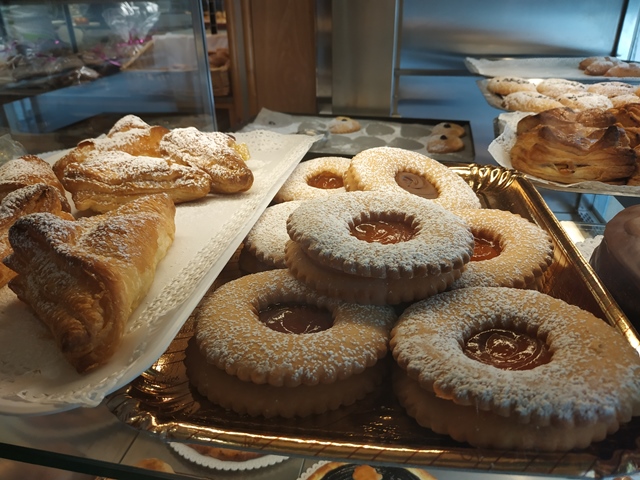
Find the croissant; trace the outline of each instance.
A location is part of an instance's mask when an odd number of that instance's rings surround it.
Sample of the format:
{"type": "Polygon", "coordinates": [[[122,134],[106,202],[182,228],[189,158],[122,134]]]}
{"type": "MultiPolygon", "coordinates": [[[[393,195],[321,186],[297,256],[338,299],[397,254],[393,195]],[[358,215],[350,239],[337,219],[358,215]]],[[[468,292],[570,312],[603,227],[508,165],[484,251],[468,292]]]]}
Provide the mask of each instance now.
{"type": "Polygon", "coordinates": [[[65,220],[49,213],[35,213],[19,218],[9,230],[9,242],[14,252],[4,259],[4,264],[18,274],[9,283],[9,288],[34,311],[38,318],[49,328],[62,354],[79,373],[87,372],[107,363],[117,350],[129,317],[148,292],[154,278],[157,266],[173,242],[175,231],[175,207],[168,194],[157,194],[139,198],[105,214],[81,218],[76,221],[65,220]]]}
{"type": "MultiPolygon", "coordinates": [[[[40,183],[22,187],[7,194],[0,202],[0,260],[10,254],[12,250],[8,238],[9,229],[17,219],[28,214],[38,212],[48,212],[69,220],[74,220],[73,216],[64,209],[58,190],[50,185],[40,183]]],[[[17,274],[0,262],[0,288],[5,285],[17,274]]]]}

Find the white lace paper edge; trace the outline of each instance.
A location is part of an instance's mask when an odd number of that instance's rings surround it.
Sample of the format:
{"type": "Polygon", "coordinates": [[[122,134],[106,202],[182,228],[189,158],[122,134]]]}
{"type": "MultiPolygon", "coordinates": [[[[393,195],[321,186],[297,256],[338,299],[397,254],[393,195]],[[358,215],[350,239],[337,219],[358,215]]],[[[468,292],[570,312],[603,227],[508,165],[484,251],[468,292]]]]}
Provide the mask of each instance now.
{"type": "MultiPolygon", "coordinates": [[[[41,369],[25,372],[21,365],[15,365],[11,373],[11,365],[4,363],[0,372],[0,412],[12,413],[15,403],[27,402],[50,406],[51,410],[58,411],[79,406],[97,406],[108,393],[120,387],[124,376],[131,376],[134,369],[138,375],[149,366],[139,364],[140,357],[154,347],[148,342],[162,334],[162,330],[180,320],[172,318],[172,314],[189,296],[193,290],[215,263],[239,229],[251,227],[246,222],[261,202],[265,208],[276,191],[276,180],[283,182],[318,138],[304,135],[284,135],[263,130],[234,134],[237,140],[248,144],[253,155],[248,164],[257,172],[262,168],[263,175],[255,179],[253,195],[248,195],[242,205],[227,222],[218,234],[210,239],[205,246],[194,254],[192,258],[155,297],[147,301],[133,314],[125,337],[143,328],[145,333],[138,335],[141,339],[121,368],[114,370],[105,369],[96,374],[78,375],[64,360],[56,349],[54,357],[41,369]],[[276,164],[261,162],[261,154],[281,158],[276,164]],[[47,371],[48,366],[53,366],[53,371],[47,371]]],[[[25,316],[32,316],[21,321],[37,321],[25,308],[25,316]]],[[[161,355],[160,350],[150,364],[161,355]]],[[[4,309],[0,304],[0,316],[4,309]]]]}
{"type": "Polygon", "coordinates": [[[226,461],[203,455],[185,444],[170,441],[169,446],[182,457],[201,466],[217,470],[232,471],[241,471],[258,469],[274,465],[280,463],[289,458],[285,456],[271,455],[267,455],[243,461],[226,461]]]}

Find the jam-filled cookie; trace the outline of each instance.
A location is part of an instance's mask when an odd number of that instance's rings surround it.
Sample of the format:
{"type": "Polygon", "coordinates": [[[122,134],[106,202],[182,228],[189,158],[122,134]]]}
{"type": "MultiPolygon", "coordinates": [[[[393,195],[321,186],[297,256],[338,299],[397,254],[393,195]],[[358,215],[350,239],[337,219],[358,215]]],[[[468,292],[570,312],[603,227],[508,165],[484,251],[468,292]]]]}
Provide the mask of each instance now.
{"type": "Polygon", "coordinates": [[[336,195],[323,199],[308,200],[295,210],[288,219],[287,228],[291,241],[286,245],[285,261],[289,269],[297,278],[326,295],[353,302],[375,304],[393,304],[421,299],[443,291],[460,276],[473,251],[474,243],[472,234],[466,221],[437,205],[412,195],[397,196],[393,193],[381,191],[367,192],[360,191],[336,195]]]}
{"type": "Polygon", "coordinates": [[[238,412],[253,415],[293,417],[319,413],[352,403],[375,389],[384,374],[384,362],[378,361],[386,355],[390,329],[396,318],[392,307],[359,305],[328,298],[309,288],[282,269],[247,275],[224,285],[203,300],[197,314],[196,342],[189,348],[186,362],[189,379],[211,401],[238,412]]]}
{"type": "Polygon", "coordinates": [[[350,163],[350,159],[342,157],[320,157],[300,163],[294,170],[274,197],[274,202],[278,203],[296,200],[303,200],[345,191],[344,185],[343,176],[350,163]]]}
{"type": "Polygon", "coordinates": [[[254,273],[279,268],[286,268],[284,257],[286,244],[289,239],[286,223],[289,216],[304,200],[290,201],[268,207],[263,213],[244,239],[243,246],[238,259],[240,268],[244,273],[254,273]]]}
{"type": "Polygon", "coordinates": [[[453,409],[448,415],[416,407],[415,396],[404,391],[400,397],[410,415],[419,415],[418,423],[481,447],[508,448],[533,448],[563,450],[585,446],[617,430],[621,424],[640,414],[640,356],[618,331],[589,312],[537,291],[497,287],[471,287],[441,294],[413,304],[404,311],[393,330],[390,344],[395,361],[423,394],[419,401],[434,399],[453,409]],[[508,422],[514,428],[524,425],[516,434],[496,435],[490,426],[494,420],[498,429],[508,422]],[[536,436],[538,426],[546,437],[536,436]],[[456,412],[466,412],[462,421],[456,412]]]}
{"type": "Polygon", "coordinates": [[[363,151],[353,157],[344,177],[346,191],[386,191],[399,196],[414,195],[431,201],[447,209],[480,208],[480,201],[471,187],[457,174],[441,163],[429,157],[419,153],[397,148],[387,147],[379,147],[363,151]]]}
{"type": "Polygon", "coordinates": [[[553,244],[549,235],[541,228],[524,218],[511,212],[495,209],[468,209],[453,212],[468,222],[475,239],[474,252],[461,277],[452,284],[452,289],[474,286],[496,286],[520,288],[535,288],[537,283],[552,262],[553,256],[553,244]]]}

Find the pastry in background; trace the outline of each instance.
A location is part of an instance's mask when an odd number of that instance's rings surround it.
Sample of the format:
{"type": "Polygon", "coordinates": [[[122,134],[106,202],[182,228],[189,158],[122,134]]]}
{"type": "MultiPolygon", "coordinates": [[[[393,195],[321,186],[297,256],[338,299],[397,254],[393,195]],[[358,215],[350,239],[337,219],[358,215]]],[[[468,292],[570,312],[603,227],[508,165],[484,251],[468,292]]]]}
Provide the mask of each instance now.
{"type": "Polygon", "coordinates": [[[328,129],[330,133],[337,134],[344,134],[353,133],[359,131],[361,127],[360,123],[356,120],[350,117],[344,116],[338,116],[331,120],[328,125],[328,129]]]}
{"type": "Polygon", "coordinates": [[[532,92],[536,92],[536,85],[527,79],[519,77],[501,76],[497,76],[489,79],[487,83],[487,90],[492,93],[502,96],[505,96],[515,92],[527,91],[532,92]]]}
{"type": "Polygon", "coordinates": [[[276,194],[274,198],[274,202],[278,203],[296,200],[303,200],[320,196],[325,196],[345,191],[343,177],[350,164],[350,159],[342,157],[320,157],[301,162],[295,169],[276,194]]]}
{"type": "Polygon", "coordinates": [[[324,462],[320,462],[307,469],[300,478],[306,480],[399,480],[403,479],[410,480],[437,480],[424,469],[382,465],[353,464],[338,462],[324,462]]]}
{"type": "Polygon", "coordinates": [[[117,350],[130,316],[146,295],[154,279],[156,268],[173,242],[175,231],[175,206],[167,194],[159,194],[139,198],[105,214],[81,218],[76,221],[62,219],[50,213],[36,213],[19,218],[9,230],[9,242],[14,252],[4,259],[4,264],[18,274],[9,283],[9,288],[34,311],[36,315],[50,330],[58,347],[69,363],[81,374],[107,363],[117,350]]]}
{"type": "Polygon", "coordinates": [[[584,91],[588,88],[586,85],[577,81],[559,78],[547,78],[538,83],[536,88],[539,93],[554,98],[562,94],[569,93],[576,93],[584,91]]]}
{"type": "Polygon", "coordinates": [[[505,109],[512,111],[519,111],[539,113],[540,112],[551,109],[561,107],[562,103],[555,99],[537,92],[538,91],[522,91],[512,93],[504,97],[502,104],[505,109]]]}

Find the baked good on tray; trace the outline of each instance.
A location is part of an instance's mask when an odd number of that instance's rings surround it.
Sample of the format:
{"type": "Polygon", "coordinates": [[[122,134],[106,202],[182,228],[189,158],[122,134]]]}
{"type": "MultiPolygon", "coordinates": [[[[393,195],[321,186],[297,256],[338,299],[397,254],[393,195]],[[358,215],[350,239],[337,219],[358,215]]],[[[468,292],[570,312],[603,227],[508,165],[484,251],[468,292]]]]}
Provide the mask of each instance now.
{"type": "Polygon", "coordinates": [[[601,243],[596,247],[591,256],[590,263],[594,270],[636,329],[640,329],[640,205],[634,205],[624,209],[615,215],[606,225],[601,243]]]}
{"type": "Polygon", "coordinates": [[[9,288],[34,311],[36,315],[49,329],[62,353],[71,365],[80,373],[95,369],[107,362],[116,352],[129,317],[147,293],[154,279],[157,264],[162,260],[174,240],[175,226],[174,222],[175,206],[167,194],[159,194],[139,198],[107,213],[73,220],[66,220],[49,213],[36,213],[19,218],[9,230],[9,240],[13,251],[3,262],[18,275],[9,282],[9,288]]]}
{"type": "Polygon", "coordinates": [[[325,297],[297,280],[285,268],[245,276],[223,285],[202,301],[196,315],[196,333],[187,350],[185,362],[190,382],[213,403],[241,414],[269,417],[291,417],[318,414],[351,404],[376,389],[383,379],[386,364],[380,360],[387,354],[388,336],[396,315],[392,307],[359,305],[325,297]]]}
{"type": "Polygon", "coordinates": [[[246,147],[236,142],[231,136],[218,132],[202,132],[192,127],[170,130],[158,125],[149,125],[135,115],[128,115],[117,121],[105,137],[84,140],[54,164],[53,170],[65,189],[70,192],[77,209],[98,212],[106,212],[137,197],[157,193],[167,193],[176,204],[201,198],[210,193],[235,193],[248,190],[253,182],[253,174],[245,162],[248,158],[246,147]]]}
{"type": "Polygon", "coordinates": [[[561,451],[586,447],[593,442],[602,440],[640,413],[640,355],[616,329],[592,314],[573,305],[536,291],[498,287],[471,287],[441,294],[411,305],[401,315],[392,332],[390,347],[399,369],[395,374],[394,388],[407,413],[423,426],[478,447],[505,449],[529,449],[539,451],[561,451]]]}
{"type": "MultiPolygon", "coordinates": [[[[4,258],[10,254],[12,250],[9,240],[9,230],[18,219],[29,214],[39,212],[48,212],[68,220],[74,220],[73,216],[67,212],[68,204],[63,204],[59,192],[55,187],[42,183],[34,183],[17,189],[9,193],[0,200],[0,259],[4,258]]],[[[0,262],[0,287],[4,286],[17,274],[5,265],[0,262]]]]}
{"type": "Polygon", "coordinates": [[[607,126],[607,122],[616,122],[615,112],[610,110],[601,114],[592,114],[593,110],[589,110],[589,115],[580,116],[570,109],[554,109],[534,116],[526,117],[518,123],[515,142],[510,153],[512,166],[520,171],[542,179],[568,184],[584,181],[597,181],[615,184],[625,184],[636,170],[638,154],[632,145],[624,127],[614,123],[607,126]],[[593,128],[594,124],[603,126],[593,128]]]}
{"type": "Polygon", "coordinates": [[[427,199],[447,209],[480,208],[479,200],[472,188],[457,174],[441,163],[427,156],[404,149],[388,147],[378,147],[365,150],[354,156],[344,176],[345,188],[348,192],[357,191],[385,191],[396,194],[399,198],[404,195],[414,195],[427,199]]]}
{"type": "Polygon", "coordinates": [[[350,164],[350,159],[342,157],[317,157],[300,163],[295,169],[276,194],[273,202],[280,203],[295,200],[303,200],[320,196],[326,196],[331,194],[345,191],[344,185],[343,176],[350,164]]]}
{"type": "Polygon", "coordinates": [[[465,265],[473,253],[474,243],[470,228],[464,220],[434,203],[414,195],[400,195],[387,191],[359,191],[333,195],[325,199],[307,200],[291,213],[287,222],[287,229],[291,239],[286,245],[285,260],[287,266],[296,278],[325,295],[351,302],[382,305],[414,301],[443,291],[459,278],[465,265]]]}
{"type": "Polygon", "coordinates": [[[464,219],[470,226],[474,239],[474,253],[459,279],[453,282],[449,289],[464,288],[474,286],[496,286],[520,288],[538,288],[544,273],[551,264],[553,257],[553,242],[547,232],[530,221],[514,213],[497,209],[469,209],[453,211],[454,213],[464,219]]]}

